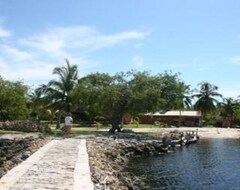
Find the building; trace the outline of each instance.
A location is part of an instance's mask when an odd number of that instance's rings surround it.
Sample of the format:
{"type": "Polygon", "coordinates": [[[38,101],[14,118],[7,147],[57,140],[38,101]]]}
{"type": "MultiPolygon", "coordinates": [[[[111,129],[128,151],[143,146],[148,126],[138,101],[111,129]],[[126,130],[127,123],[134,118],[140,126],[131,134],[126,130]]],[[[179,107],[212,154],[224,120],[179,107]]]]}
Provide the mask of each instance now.
{"type": "Polygon", "coordinates": [[[168,123],[166,124],[178,126],[180,120],[180,125],[183,126],[199,126],[201,119],[202,116],[200,111],[169,111],[165,113],[156,112],[154,113],[149,113],[143,114],[140,116],[140,120],[142,124],[155,124],[156,121],[163,122],[168,123]]]}

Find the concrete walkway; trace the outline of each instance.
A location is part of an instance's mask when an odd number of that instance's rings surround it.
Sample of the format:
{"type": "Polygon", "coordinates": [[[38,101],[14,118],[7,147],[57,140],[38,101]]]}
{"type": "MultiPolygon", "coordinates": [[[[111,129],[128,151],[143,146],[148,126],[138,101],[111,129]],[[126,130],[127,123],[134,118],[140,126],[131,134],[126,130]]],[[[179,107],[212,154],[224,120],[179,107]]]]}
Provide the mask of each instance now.
{"type": "Polygon", "coordinates": [[[71,190],[93,190],[94,188],[93,184],[90,177],[90,173],[87,150],[86,147],[86,139],[76,139],[71,138],[65,139],[53,140],[46,145],[40,149],[26,160],[16,167],[9,171],[6,175],[1,178],[0,183],[0,189],[3,190],[71,190]]]}

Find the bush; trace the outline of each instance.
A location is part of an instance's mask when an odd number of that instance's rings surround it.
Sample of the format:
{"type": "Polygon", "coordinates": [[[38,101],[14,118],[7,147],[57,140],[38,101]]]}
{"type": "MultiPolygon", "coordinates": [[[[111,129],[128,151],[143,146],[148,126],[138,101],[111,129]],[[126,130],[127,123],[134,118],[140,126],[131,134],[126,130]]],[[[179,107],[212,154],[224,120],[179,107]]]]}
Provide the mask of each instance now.
{"type": "Polygon", "coordinates": [[[155,126],[159,126],[161,128],[167,128],[168,126],[168,124],[164,122],[160,121],[155,121],[154,124],[155,126]]]}
{"type": "Polygon", "coordinates": [[[102,123],[98,122],[97,121],[94,125],[97,129],[97,130],[103,126],[102,123]]]}
{"type": "Polygon", "coordinates": [[[134,125],[135,123],[136,127],[139,127],[140,120],[139,117],[135,117],[133,123],[134,125]]]}

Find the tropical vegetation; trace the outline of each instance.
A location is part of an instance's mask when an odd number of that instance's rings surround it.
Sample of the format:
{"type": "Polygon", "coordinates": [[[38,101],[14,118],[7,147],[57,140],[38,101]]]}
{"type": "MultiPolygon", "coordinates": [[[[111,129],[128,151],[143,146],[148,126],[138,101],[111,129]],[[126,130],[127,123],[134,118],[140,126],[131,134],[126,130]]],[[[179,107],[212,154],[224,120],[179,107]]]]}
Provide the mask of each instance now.
{"type": "Polygon", "coordinates": [[[26,95],[28,91],[28,87],[21,82],[20,81],[16,82],[12,82],[4,79],[0,77],[0,121],[9,120],[20,120],[29,118],[30,111],[27,106],[28,104],[28,99],[27,99],[26,95]]]}
{"type": "MultiPolygon", "coordinates": [[[[121,130],[121,125],[124,116],[129,115],[133,117],[135,121],[139,122],[139,114],[159,111],[164,112],[171,110],[179,110],[180,112],[184,110],[200,110],[203,116],[203,121],[208,122],[211,117],[211,124],[217,124],[220,126],[237,126],[240,122],[240,106],[239,101],[231,98],[222,98],[222,96],[218,91],[218,87],[207,82],[203,82],[199,84],[199,89],[191,89],[191,86],[182,81],[179,73],[165,72],[153,75],[149,72],[145,71],[141,72],[135,71],[123,72],[112,75],[105,73],[92,73],[80,78],[79,79],[77,66],[71,64],[66,58],[66,65],[61,67],[54,68],[53,73],[57,78],[39,86],[38,88],[32,89],[19,81],[13,82],[0,78],[0,121],[13,120],[22,120],[29,119],[38,121],[47,120],[52,123],[56,120],[57,128],[59,128],[63,117],[68,112],[72,112],[75,122],[84,121],[90,123],[112,124],[111,131],[121,130]]],[[[179,119],[179,126],[181,123],[181,116],[179,119]]]]}

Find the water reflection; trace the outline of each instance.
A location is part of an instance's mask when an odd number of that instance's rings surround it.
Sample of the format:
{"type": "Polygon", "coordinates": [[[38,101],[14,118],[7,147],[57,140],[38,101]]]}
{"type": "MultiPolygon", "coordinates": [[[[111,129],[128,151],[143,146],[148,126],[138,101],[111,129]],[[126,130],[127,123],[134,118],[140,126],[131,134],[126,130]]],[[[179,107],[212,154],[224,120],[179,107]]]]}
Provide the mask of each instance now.
{"type": "Polygon", "coordinates": [[[146,182],[152,190],[164,189],[175,190],[188,189],[201,190],[209,189],[224,190],[224,189],[231,190],[240,190],[240,140],[236,139],[201,139],[199,143],[194,145],[178,148],[175,152],[162,155],[142,158],[140,157],[131,159],[128,166],[128,170],[139,176],[146,176],[146,182]]]}

